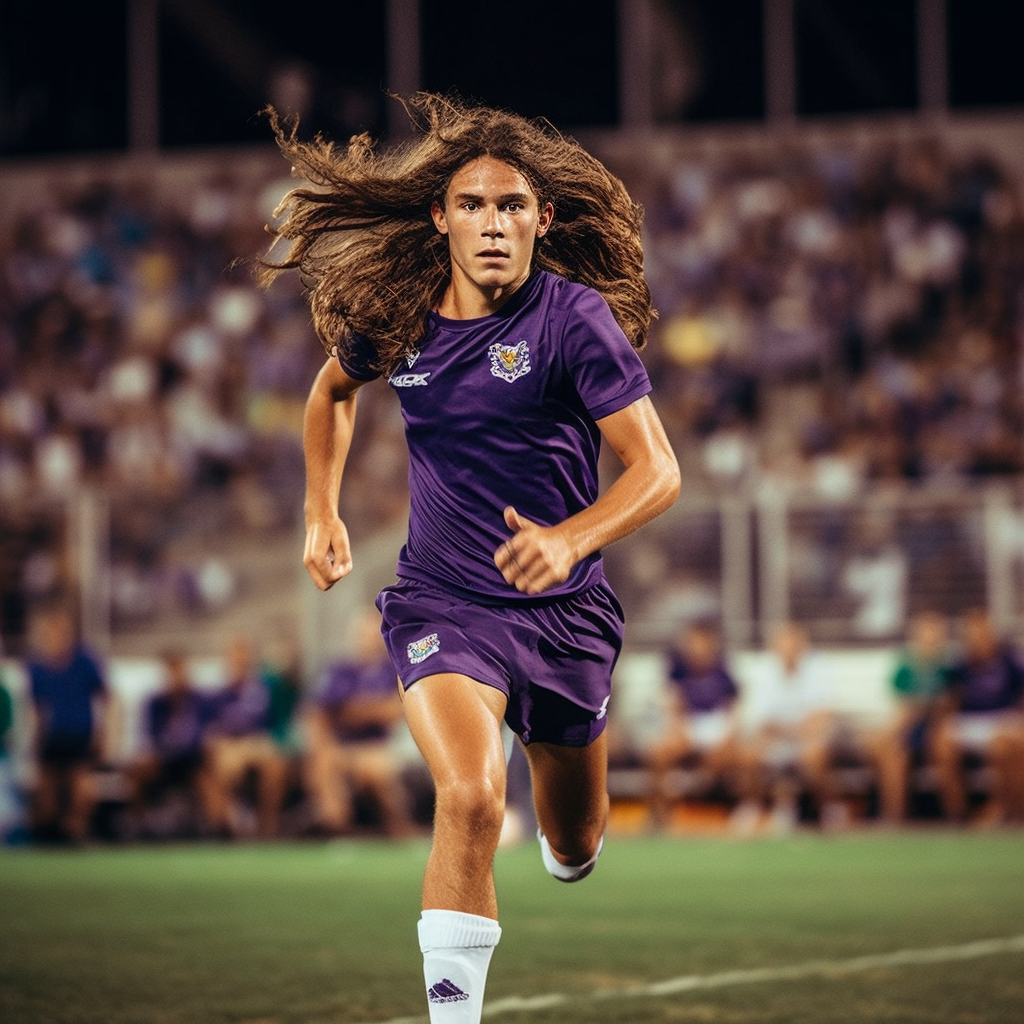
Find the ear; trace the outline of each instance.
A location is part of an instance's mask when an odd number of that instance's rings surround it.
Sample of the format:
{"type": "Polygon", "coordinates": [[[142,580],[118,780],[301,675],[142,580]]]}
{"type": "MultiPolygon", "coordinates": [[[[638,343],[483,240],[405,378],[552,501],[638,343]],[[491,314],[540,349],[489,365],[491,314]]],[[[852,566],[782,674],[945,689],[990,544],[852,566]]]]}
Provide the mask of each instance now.
{"type": "Polygon", "coordinates": [[[539,214],[538,225],[536,235],[537,238],[543,237],[547,232],[554,218],[554,210],[553,206],[550,202],[546,202],[540,207],[539,214]]]}
{"type": "Polygon", "coordinates": [[[448,227],[445,213],[439,202],[435,201],[432,202],[430,210],[431,217],[439,233],[444,234],[448,234],[448,227]]]}

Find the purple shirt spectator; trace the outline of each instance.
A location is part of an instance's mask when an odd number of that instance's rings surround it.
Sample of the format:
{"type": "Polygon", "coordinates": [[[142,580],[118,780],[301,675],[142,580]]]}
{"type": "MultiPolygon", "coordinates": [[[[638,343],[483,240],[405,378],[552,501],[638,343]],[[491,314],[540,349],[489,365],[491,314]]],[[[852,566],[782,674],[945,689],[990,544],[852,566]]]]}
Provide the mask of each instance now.
{"type": "Polygon", "coordinates": [[[358,725],[346,725],[337,714],[350,701],[360,698],[390,698],[396,693],[395,672],[389,660],[369,663],[345,662],[337,664],[330,669],[326,682],[315,698],[316,705],[327,713],[332,723],[336,737],[340,742],[354,742],[386,738],[390,731],[383,722],[368,722],[358,725]]]}
{"type": "Polygon", "coordinates": [[[269,729],[270,693],[259,677],[251,677],[242,681],[228,685],[213,696],[210,732],[224,736],[239,737],[265,732],[269,729]]]}

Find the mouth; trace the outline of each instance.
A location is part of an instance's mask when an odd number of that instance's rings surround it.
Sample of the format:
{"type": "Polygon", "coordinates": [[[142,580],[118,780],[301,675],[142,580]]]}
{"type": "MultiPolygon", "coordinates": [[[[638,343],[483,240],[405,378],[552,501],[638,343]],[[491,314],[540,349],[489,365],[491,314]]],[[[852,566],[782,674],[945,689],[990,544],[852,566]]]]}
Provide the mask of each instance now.
{"type": "Polygon", "coordinates": [[[504,259],[508,258],[508,254],[506,252],[496,249],[487,249],[477,253],[479,258],[488,259],[504,259]]]}

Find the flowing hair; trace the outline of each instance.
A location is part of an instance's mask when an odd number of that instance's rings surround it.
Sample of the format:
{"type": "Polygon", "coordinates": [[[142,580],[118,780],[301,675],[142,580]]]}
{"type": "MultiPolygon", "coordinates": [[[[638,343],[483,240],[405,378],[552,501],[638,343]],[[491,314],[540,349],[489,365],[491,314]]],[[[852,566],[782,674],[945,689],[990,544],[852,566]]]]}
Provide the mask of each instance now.
{"type": "Polygon", "coordinates": [[[369,134],[355,135],[344,149],[318,135],[309,143],[297,138],[298,122],[282,123],[273,107],[266,110],[279,148],[292,165],[292,173],[310,184],[290,191],[275,212],[276,225],[267,228],[276,237],[267,256],[258,260],[257,279],[266,287],[283,271],[297,269],[308,294],[315,331],[328,354],[345,351],[354,332],[370,340],[376,352],[375,368],[386,374],[422,339],[428,313],[440,303],[451,276],[448,238],[437,231],[430,214],[433,201],[443,206],[448,185],[455,172],[472,160],[486,155],[506,162],[522,174],[542,204],[550,202],[556,211],[553,224],[534,249],[534,265],[593,288],[604,297],[632,346],[642,348],[655,313],[644,277],[640,227],[642,212],[621,183],[600,161],[549,124],[488,107],[470,106],[455,98],[422,92],[402,101],[418,133],[410,142],[379,152],[369,134]],[[280,262],[270,258],[283,239],[290,243],[280,262]]]}

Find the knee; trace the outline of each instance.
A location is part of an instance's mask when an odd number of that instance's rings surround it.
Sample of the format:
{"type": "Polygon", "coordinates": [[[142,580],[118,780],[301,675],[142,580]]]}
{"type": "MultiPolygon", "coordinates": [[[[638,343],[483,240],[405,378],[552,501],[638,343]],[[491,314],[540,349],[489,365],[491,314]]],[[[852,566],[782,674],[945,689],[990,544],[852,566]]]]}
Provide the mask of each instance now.
{"type": "Polygon", "coordinates": [[[499,836],[504,816],[504,780],[485,774],[477,777],[457,776],[436,785],[436,809],[435,816],[448,826],[463,829],[472,837],[499,836]]]}

